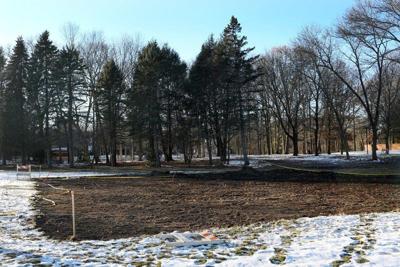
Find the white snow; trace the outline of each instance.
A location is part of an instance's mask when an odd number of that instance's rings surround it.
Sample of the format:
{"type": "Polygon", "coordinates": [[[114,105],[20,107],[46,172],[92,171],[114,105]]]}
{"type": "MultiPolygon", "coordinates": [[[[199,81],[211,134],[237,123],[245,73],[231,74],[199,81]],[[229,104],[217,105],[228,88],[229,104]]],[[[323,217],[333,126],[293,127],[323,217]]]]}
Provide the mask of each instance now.
{"type": "Polygon", "coordinates": [[[273,266],[280,261],[287,266],[329,266],[340,261],[346,266],[357,265],[361,262],[367,262],[362,266],[400,266],[400,212],[376,213],[357,215],[344,215],[286,220],[240,227],[211,229],[218,237],[227,241],[222,245],[176,248],[168,247],[157,235],[105,241],[87,241],[75,242],[50,240],[35,228],[32,220],[36,212],[32,207],[30,199],[35,195],[34,181],[18,181],[14,179],[0,179],[0,265],[11,266],[33,266],[38,264],[74,266],[135,266],[140,262],[155,265],[159,263],[163,266],[273,266]]]}
{"type": "MultiPolygon", "coordinates": [[[[337,152],[329,155],[327,154],[321,154],[318,156],[311,154],[301,154],[298,156],[294,156],[291,154],[283,154],[261,155],[249,155],[250,166],[255,167],[263,167],[271,164],[262,160],[280,160],[303,161],[317,161],[323,163],[327,163],[336,164],[346,162],[350,162],[346,159],[346,155],[337,152]]],[[[366,151],[349,151],[350,161],[363,161],[371,160],[371,153],[366,154],[366,151]]],[[[229,166],[243,166],[243,160],[242,155],[231,155],[231,159],[229,162],[229,166]]],[[[400,150],[390,150],[389,156],[381,152],[378,153],[378,158],[385,158],[400,155],[400,150]]],[[[380,163],[377,161],[373,163],[380,163]]]]}
{"type": "MultiPolygon", "coordinates": [[[[69,178],[92,177],[98,177],[105,176],[109,177],[114,176],[121,176],[121,175],[125,176],[129,175],[130,176],[142,175],[146,174],[146,171],[134,170],[136,171],[123,171],[113,172],[91,171],[38,171],[36,170],[31,172],[30,178],[69,178]]],[[[20,180],[26,180],[29,176],[29,172],[20,172],[17,178],[17,171],[5,170],[0,170],[0,180],[14,180],[18,178],[20,180]]]]}

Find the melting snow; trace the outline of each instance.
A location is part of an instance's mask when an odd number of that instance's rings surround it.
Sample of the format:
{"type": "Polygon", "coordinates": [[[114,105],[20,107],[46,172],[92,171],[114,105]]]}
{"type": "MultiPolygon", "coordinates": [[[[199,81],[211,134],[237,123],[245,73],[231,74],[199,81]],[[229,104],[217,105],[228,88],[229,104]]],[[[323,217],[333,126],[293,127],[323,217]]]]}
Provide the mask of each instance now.
{"type": "MultiPolygon", "coordinates": [[[[338,153],[333,153],[329,155],[327,154],[321,154],[318,156],[311,154],[302,154],[298,156],[294,156],[291,154],[283,154],[261,155],[249,155],[250,166],[255,167],[265,167],[271,164],[262,160],[279,160],[302,161],[317,161],[323,163],[329,163],[334,164],[338,163],[349,162],[349,160],[346,160],[346,155],[338,153]]],[[[368,154],[364,151],[349,151],[350,161],[369,161],[371,158],[371,153],[368,154]]],[[[241,155],[231,155],[231,159],[229,163],[230,166],[243,166],[243,160],[241,155]]],[[[378,153],[378,157],[383,158],[395,156],[400,156],[400,150],[391,150],[389,156],[384,153],[378,153]]]]}
{"type": "MultiPolygon", "coordinates": [[[[92,177],[96,177],[105,176],[109,177],[114,176],[128,176],[145,175],[149,172],[139,170],[131,171],[106,172],[96,171],[42,171],[32,170],[30,177],[33,178],[69,178],[92,177]]],[[[17,172],[9,170],[0,170],[0,180],[15,179],[19,178],[20,179],[29,178],[29,172],[21,172],[17,178],[17,172]]]]}

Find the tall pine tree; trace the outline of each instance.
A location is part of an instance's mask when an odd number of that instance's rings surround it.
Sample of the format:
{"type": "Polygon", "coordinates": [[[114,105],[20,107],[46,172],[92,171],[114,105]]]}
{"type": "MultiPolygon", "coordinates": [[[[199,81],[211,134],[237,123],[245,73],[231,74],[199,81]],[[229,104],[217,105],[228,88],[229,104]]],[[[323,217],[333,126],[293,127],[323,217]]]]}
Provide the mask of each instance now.
{"type": "Polygon", "coordinates": [[[213,130],[212,126],[215,125],[214,130],[219,128],[219,120],[214,124],[212,119],[212,115],[216,108],[214,104],[216,100],[215,95],[216,92],[214,79],[216,72],[214,68],[213,56],[216,43],[212,35],[202,46],[199,54],[191,67],[189,74],[189,79],[188,94],[192,100],[192,113],[199,122],[200,127],[199,131],[201,131],[206,141],[209,160],[209,164],[212,165],[212,144],[213,130]]]}
{"type": "Polygon", "coordinates": [[[0,154],[2,161],[4,165],[6,161],[4,152],[3,147],[3,134],[4,130],[3,123],[3,116],[5,101],[5,70],[6,60],[3,49],[4,48],[0,47],[0,154]]]}
{"type": "Polygon", "coordinates": [[[16,42],[14,49],[6,68],[6,87],[4,95],[5,104],[3,112],[3,127],[4,131],[3,140],[3,146],[2,146],[7,157],[11,157],[17,155],[21,157],[23,163],[27,163],[27,135],[28,131],[25,108],[26,102],[27,81],[28,75],[28,56],[25,44],[23,38],[19,37],[16,42]]]}
{"type": "Polygon", "coordinates": [[[74,133],[77,132],[79,125],[79,108],[85,101],[85,94],[84,65],[78,50],[73,45],[64,47],[60,52],[57,64],[57,77],[58,81],[57,102],[58,107],[57,114],[57,118],[60,123],[61,127],[64,127],[64,132],[66,133],[66,137],[68,150],[68,158],[69,164],[72,168],[74,165],[75,149],[75,142],[74,133]]]}
{"type": "MultiPolygon", "coordinates": [[[[244,165],[249,165],[248,152],[246,122],[245,114],[247,109],[247,104],[248,102],[246,98],[249,94],[246,94],[247,85],[258,77],[258,71],[254,69],[255,63],[259,56],[250,56],[250,54],[254,49],[254,47],[248,48],[247,45],[247,37],[240,34],[242,29],[236,17],[232,16],[230,22],[224,30],[221,40],[221,48],[220,52],[224,66],[223,71],[222,87],[225,87],[227,99],[226,106],[228,110],[230,105],[234,106],[234,113],[238,114],[238,121],[244,165]]],[[[229,119],[228,122],[232,123],[229,119]]]]}
{"type": "Polygon", "coordinates": [[[160,70],[161,54],[161,50],[156,41],[150,42],[140,51],[135,69],[133,86],[131,91],[129,94],[130,116],[130,124],[133,131],[139,132],[147,137],[149,146],[147,159],[151,162],[154,167],[161,167],[159,149],[161,138],[161,113],[160,90],[160,79],[161,75],[160,70]],[[141,130],[136,126],[141,125],[141,130]]]}
{"type": "Polygon", "coordinates": [[[101,119],[103,122],[103,126],[107,134],[106,140],[111,156],[110,163],[112,167],[117,165],[117,134],[122,122],[122,113],[123,97],[125,93],[125,88],[123,80],[123,75],[119,67],[115,63],[113,59],[105,64],[99,78],[97,85],[96,95],[100,112],[101,119]]]}
{"type": "Polygon", "coordinates": [[[52,142],[51,135],[51,121],[54,117],[56,100],[56,66],[57,54],[58,52],[56,47],[49,38],[49,32],[45,31],[40,36],[35,46],[30,60],[29,71],[28,96],[28,107],[32,122],[31,131],[32,129],[32,136],[37,136],[35,144],[39,144],[38,150],[39,149],[45,150],[40,155],[45,155],[46,164],[50,167],[51,165],[52,142]]]}
{"type": "Polygon", "coordinates": [[[160,98],[162,118],[162,138],[161,138],[164,155],[167,161],[171,161],[172,157],[173,149],[176,144],[177,136],[176,137],[178,111],[182,104],[184,83],[186,76],[186,71],[187,67],[185,63],[181,61],[178,53],[166,45],[164,45],[161,50],[160,79],[160,98]]]}

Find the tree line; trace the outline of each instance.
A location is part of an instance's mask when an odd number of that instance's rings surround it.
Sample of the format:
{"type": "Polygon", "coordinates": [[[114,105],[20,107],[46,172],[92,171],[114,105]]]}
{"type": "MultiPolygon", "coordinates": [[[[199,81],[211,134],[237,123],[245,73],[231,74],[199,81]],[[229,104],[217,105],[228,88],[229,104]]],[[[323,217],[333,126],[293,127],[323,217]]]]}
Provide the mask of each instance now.
{"type": "Polygon", "coordinates": [[[139,160],[147,159],[153,166],[160,166],[162,161],[171,161],[176,153],[183,154],[185,162],[190,163],[194,156],[207,156],[211,165],[216,154],[221,162],[228,162],[231,154],[242,154],[245,166],[249,164],[248,153],[292,153],[296,156],[300,153],[312,153],[316,155],[340,151],[349,157],[349,150],[359,150],[371,142],[372,159],[378,159],[377,145],[380,140],[385,141],[387,154],[399,128],[399,58],[400,0],[365,1],[359,2],[345,14],[338,24],[331,28],[307,27],[288,45],[274,48],[261,55],[256,55],[248,43],[237,18],[233,17],[218,38],[211,35],[204,43],[195,60],[189,64],[183,61],[177,52],[167,45],[151,41],[144,45],[138,40],[126,37],[116,44],[108,44],[99,32],[87,33],[78,38],[75,27],[66,28],[66,44],[59,49],[50,39],[49,32],[43,32],[35,43],[28,43],[19,36],[13,49],[8,54],[0,48],[0,151],[3,163],[13,159],[52,165],[54,151],[66,147],[69,165],[73,167],[76,160],[98,164],[104,154],[106,163],[113,166],[117,164],[118,145],[128,143],[139,160]]]}

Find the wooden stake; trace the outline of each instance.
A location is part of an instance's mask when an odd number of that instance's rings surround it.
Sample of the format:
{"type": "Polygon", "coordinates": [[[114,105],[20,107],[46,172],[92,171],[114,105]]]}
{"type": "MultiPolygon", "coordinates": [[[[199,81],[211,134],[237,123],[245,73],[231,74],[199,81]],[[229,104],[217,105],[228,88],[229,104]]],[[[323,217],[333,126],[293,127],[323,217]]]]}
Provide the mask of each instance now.
{"type": "Polygon", "coordinates": [[[76,232],[75,215],[75,206],[74,191],[70,191],[71,193],[72,210],[72,222],[73,234],[71,238],[71,240],[75,240],[76,238],[76,232]]]}

